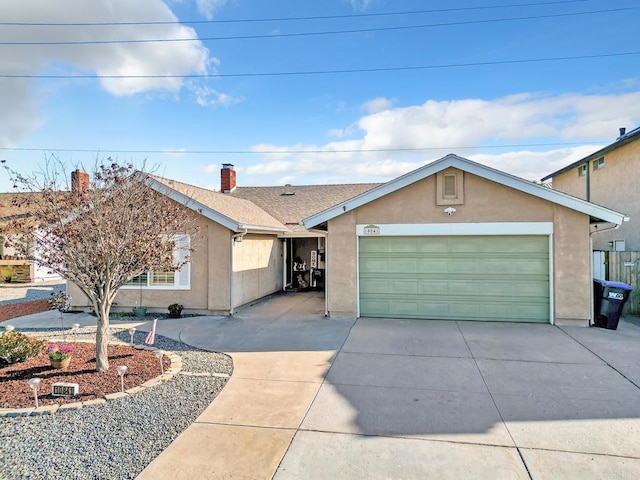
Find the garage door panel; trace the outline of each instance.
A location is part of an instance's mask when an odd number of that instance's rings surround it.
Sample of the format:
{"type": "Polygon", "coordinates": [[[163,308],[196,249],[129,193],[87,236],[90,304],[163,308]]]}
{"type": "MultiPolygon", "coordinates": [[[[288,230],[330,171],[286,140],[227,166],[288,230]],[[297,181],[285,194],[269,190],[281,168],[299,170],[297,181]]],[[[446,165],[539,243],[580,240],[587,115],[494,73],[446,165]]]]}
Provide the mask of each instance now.
{"type": "Polygon", "coordinates": [[[360,316],[378,316],[393,317],[542,322],[549,322],[549,280],[548,237],[505,237],[363,237],[360,243],[360,316]]]}

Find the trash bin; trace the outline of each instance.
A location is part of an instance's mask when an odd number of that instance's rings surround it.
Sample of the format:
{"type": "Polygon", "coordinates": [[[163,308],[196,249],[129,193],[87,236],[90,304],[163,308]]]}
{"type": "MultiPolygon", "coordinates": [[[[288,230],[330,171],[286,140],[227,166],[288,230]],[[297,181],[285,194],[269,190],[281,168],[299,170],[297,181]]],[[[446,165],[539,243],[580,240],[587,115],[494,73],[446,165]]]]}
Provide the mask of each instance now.
{"type": "Polygon", "coordinates": [[[624,306],[629,297],[632,290],[631,286],[625,283],[600,280],[594,279],[593,283],[594,289],[594,313],[595,317],[594,326],[613,330],[617,329],[620,317],[624,306]]]}

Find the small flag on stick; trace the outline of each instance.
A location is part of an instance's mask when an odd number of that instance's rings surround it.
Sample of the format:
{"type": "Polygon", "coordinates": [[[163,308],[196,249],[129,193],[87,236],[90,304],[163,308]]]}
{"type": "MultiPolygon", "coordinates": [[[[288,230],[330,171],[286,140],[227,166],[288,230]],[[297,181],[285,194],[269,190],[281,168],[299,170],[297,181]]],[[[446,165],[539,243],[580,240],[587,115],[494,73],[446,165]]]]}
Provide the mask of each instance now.
{"type": "Polygon", "coordinates": [[[153,322],[152,330],[148,333],[145,339],[144,343],[148,345],[153,345],[155,340],[156,329],[157,325],[157,319],[154,319],[153,322]]]}

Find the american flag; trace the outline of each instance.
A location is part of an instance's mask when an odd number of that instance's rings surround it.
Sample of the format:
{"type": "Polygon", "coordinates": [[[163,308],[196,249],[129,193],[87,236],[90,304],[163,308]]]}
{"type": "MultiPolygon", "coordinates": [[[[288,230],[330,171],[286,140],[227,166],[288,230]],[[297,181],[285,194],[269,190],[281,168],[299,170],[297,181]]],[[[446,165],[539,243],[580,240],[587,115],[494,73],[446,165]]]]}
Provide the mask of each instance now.
{"type": "Polygon", "coordinates": [[[157,319],[154,319],[153,322],[152,330],[148,333],[145,339],[144,343],[148,345],[153,345],[155,340],[155,336],[157,324],[157,319]]]}

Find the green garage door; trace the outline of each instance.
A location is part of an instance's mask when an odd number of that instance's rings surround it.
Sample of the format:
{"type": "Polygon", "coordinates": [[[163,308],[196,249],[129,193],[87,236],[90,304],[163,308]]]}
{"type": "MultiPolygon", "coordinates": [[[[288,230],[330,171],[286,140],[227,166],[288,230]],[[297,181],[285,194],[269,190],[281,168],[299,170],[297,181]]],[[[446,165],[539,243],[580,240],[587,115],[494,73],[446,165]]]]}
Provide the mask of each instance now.
{"type": "Polygon", "coordinates": [[[457,236],[447,237],[436,236],[432,237],[361,237],[359,247],[359,277],[360,317],[380,317],[529,322],[549,323],[549,240],[547,236],[457,236]]]}

